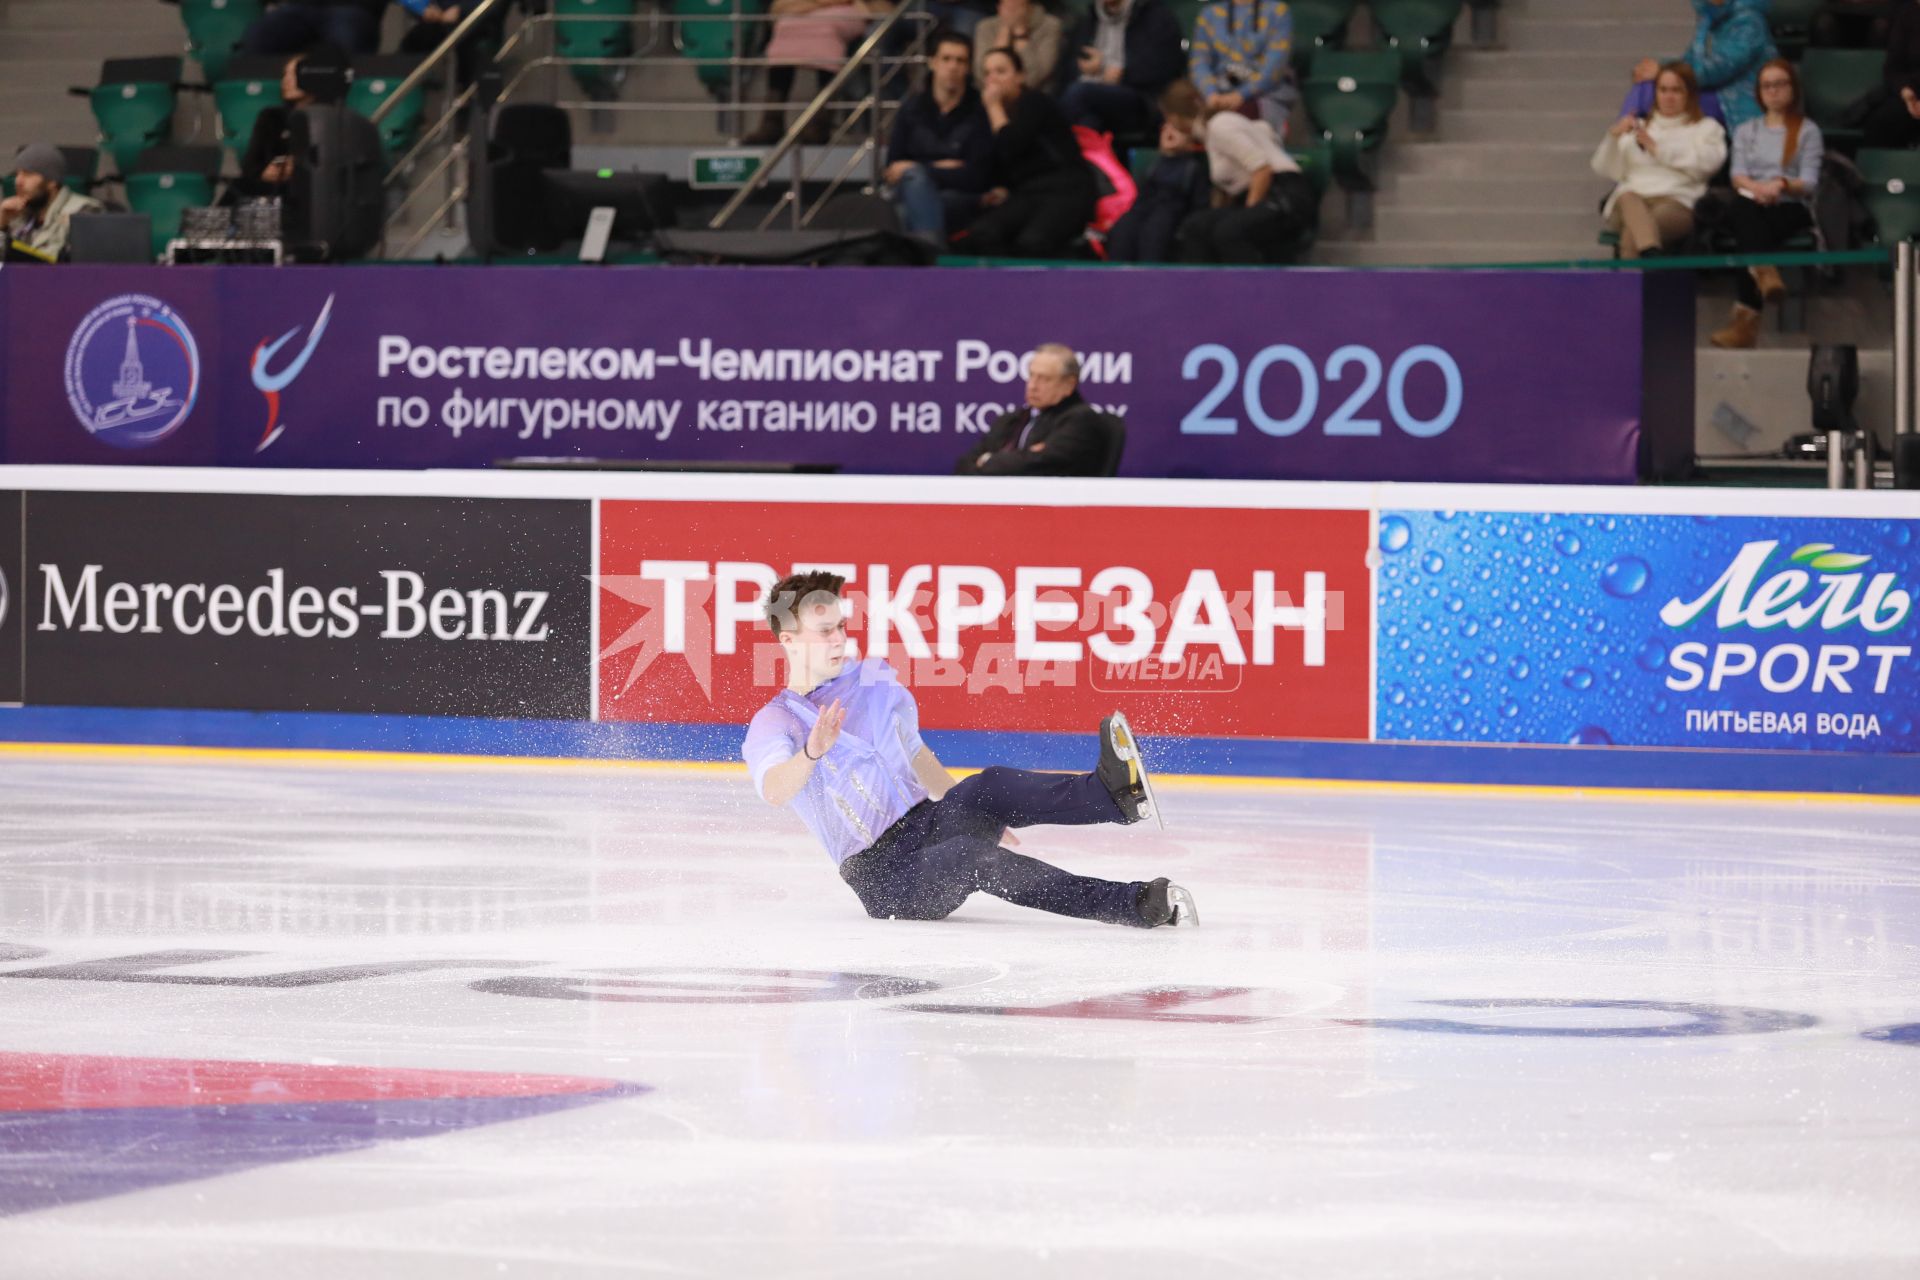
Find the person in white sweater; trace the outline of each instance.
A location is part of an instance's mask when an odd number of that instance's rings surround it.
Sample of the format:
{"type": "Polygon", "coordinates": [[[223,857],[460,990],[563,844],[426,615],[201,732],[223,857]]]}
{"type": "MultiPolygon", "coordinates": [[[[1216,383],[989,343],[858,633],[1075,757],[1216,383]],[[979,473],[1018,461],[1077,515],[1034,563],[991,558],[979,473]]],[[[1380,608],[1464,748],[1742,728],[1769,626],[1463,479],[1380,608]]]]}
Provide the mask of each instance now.
{"type": "Polygon", "coordinates": [[[1677,61],[1661,68],[1656,81],[1655,114],[1649,117],[1624,116],[1610,128],[1591,159],[1594,171],[1616,183],[1602,210],[1605,226],[1620,236],[1620,257],[1631,259],[1658,252],[1684,240],[1693,231],[1693,208],[1728,155],[1724,127],[1702,113],[1696,79],[1689,65],[1677,61]]]}

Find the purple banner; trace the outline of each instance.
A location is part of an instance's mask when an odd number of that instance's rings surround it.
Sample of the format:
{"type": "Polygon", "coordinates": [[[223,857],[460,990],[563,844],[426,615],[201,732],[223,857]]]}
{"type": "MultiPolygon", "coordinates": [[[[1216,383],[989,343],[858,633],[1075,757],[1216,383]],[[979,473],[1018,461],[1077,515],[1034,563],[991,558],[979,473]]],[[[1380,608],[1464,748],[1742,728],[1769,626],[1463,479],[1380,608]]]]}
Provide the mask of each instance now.
{"type": "Polygon", "coordinates": [[[1691,347],[1683,344],[1667,370],[1649,369],[1641,335],[1654,311],[1636,274],[1158,270],[368,268],[71,268],[3,273],[0,302],[8,354],[0,435],[6,462],[341,467],[469,467],[532,458],[761,466],[813,464],[866,473],[943,474],[1023,392],[1022,357],[1040,342],[1065,342],[1083,354],[1086,398],[1127,420],[1126,476],[1626,483],[1635,479],[1662,414],[1686,428],[1691,347]]]}

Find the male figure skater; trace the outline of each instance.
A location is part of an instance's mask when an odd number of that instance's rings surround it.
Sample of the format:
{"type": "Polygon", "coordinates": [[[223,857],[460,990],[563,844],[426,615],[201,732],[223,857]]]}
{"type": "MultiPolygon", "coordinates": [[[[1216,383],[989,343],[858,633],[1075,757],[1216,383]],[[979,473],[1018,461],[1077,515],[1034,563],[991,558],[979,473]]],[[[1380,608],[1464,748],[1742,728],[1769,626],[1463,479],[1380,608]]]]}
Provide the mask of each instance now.
{"type": "Polygon", "coordinates": [[[1192,897],[1164,877],[1148,882],[1116,882],[1075,875],[1001,846],[1007,828],[1034,825],[1128,824],[1159,815],[1139,751],[1124,718],[1117,712],[1101,723],[1099,766],[1090,774],[1062,775],[993,767],[957,783],[919,737],[916,702],[884,660],[849,661],[839,575],[817,572],[790,576],[772,587],[765,611],[788,664],[787,687],[753,717],[742,749],[758,793],[772,805],[793,806],[826,849],[871,917],[943,920],[977,890],[1055,914],[1136,926],[1198,925],[1192,897]]]}

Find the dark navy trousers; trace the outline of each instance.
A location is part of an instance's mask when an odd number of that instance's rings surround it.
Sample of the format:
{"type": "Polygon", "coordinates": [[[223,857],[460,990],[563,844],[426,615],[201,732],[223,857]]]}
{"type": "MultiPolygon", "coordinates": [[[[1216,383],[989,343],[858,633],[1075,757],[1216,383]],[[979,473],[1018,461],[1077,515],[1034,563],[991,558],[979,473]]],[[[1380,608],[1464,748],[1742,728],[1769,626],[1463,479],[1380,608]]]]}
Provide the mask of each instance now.
{"type": "Polygon", "coordinates": [[[1136,903],[1142,884],[1079,876],[1000,846],[1002,830],[1037,825],[1083,825],[1124,822],[1120,809],[1096,774],[1068,775],[992,767],[955,785],[939,801],[923,801],[891,826],[873,845],[843,861],[839,872],[874,918],[943,920],[977,890],[1019,905],[1067,916],[1140,926],[1136,903]]]}

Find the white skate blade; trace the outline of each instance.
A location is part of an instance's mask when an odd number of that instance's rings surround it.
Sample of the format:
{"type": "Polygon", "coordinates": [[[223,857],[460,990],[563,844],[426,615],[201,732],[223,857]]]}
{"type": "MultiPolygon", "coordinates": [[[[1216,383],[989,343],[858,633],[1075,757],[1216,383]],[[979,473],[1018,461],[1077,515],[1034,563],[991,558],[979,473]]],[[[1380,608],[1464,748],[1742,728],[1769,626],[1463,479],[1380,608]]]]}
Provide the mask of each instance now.
{"type": "Polygon", "coordinates": [[[1177,885],[1169,885],[1168,891],[1169,901],[1172,911],[1168,924],[1174,927],[1198,927],[1199,920],[1192,896],[1188,891],[1177,885]]]}
{"type": "Polygon", "coordinates": [[[1161,830],[1165,830],[1166,826],[1151,781],[1148,769],[1138,745],[1138,740],[1123,713],[1116,710],[1112,715],[1112,720],[1121,730],[1128,745],[1124,748],[1116,746],[1116,752],[1122,760],[1131,762],[1135,765],[1146,800],[1142,806],[1143,814],[1152,818],[1161,830]]]}

